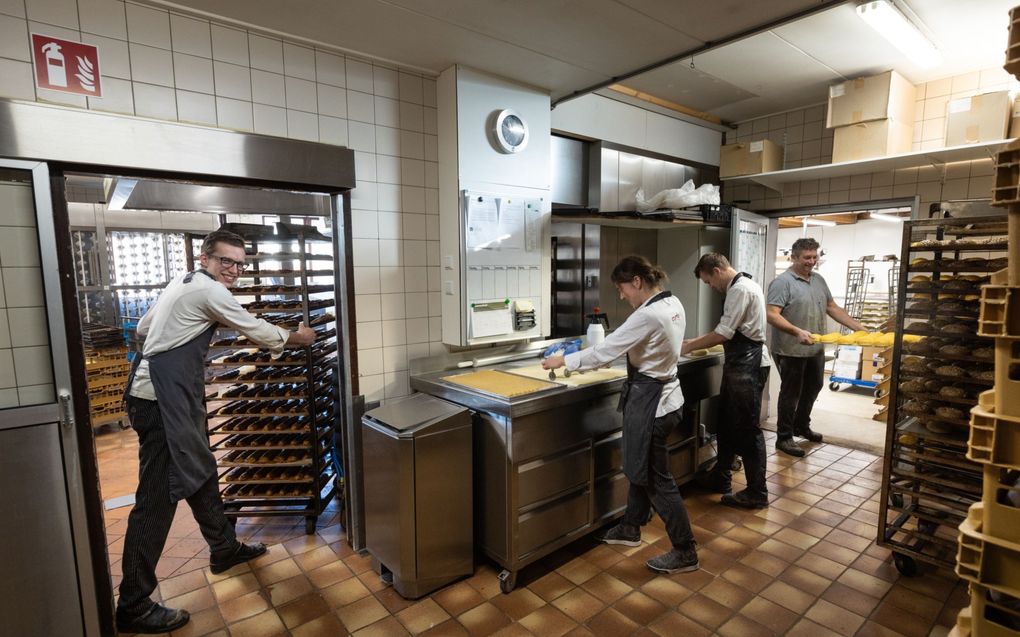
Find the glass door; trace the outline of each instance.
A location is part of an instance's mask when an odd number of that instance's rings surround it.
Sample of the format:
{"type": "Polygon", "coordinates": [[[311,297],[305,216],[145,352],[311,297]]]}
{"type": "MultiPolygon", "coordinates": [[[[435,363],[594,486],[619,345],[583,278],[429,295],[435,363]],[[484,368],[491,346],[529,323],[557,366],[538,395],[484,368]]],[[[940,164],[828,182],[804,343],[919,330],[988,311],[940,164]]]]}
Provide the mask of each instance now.
{"type": "Polygon", "coordinates": [[[96,598],[86,528],[84,499],[73,416],[72,393],[56,246],[48,166],[39,162],[0,160],[0,486],[0,536],[5,540],[0,552],[0,635],[95,635],[99,633],[96,598]]]}

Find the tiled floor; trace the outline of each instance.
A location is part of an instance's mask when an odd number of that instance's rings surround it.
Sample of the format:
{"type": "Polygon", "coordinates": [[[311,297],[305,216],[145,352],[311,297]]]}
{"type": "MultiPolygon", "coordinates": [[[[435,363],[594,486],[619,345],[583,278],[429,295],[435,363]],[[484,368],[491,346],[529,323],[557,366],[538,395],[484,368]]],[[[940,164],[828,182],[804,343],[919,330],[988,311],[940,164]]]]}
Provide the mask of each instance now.
{"type": "MultiPolygon", "coordinates": [[[[967,599],[966,589],[951,572],[927,570],[920,577],[902,578],[891,563],[889,552],[874,545],[882,459],[865,452],[820,443],[800,460],[780,454],[768,458],[773,503],[768,510],[746,512],[717,505],[717,497],[683,489],[700,548],[700,571],[660,577],[647,570],[643,561],[667,548],[663,524],[658,518],[643,529],[643,546],[634,548],[600,545],[589,539],[580,540],[521,573],[517,590],[507,596],[500,593],[494,564],[480,558],[475,575],[416,602],[402,599],[371,570],[369,559],[350,551],[335,508],[321,519],[316,535],[307,536],[299,519],[249,519],[238,525],[239,535],[271,544],[267,555],[216,577],[207,569],[208,551],[185,504],[181,506],[157,572],[162,579],[158,594],[169,606],[188,608],[192,622],[173,635],[259,636],[416,635],[626,635],[755,637],[763,635],[920,637],[945,634],[967,599]]],[[[115,586],[120,580],[120,555],[129,507],[105,512],[115,586]]],[[[120,441],[99,442],[102,474],[123,473],[130,432],[113,434],[120,441]]],[[[104,475],[103,487],[120,496],[130,485],[104,475]]]]}

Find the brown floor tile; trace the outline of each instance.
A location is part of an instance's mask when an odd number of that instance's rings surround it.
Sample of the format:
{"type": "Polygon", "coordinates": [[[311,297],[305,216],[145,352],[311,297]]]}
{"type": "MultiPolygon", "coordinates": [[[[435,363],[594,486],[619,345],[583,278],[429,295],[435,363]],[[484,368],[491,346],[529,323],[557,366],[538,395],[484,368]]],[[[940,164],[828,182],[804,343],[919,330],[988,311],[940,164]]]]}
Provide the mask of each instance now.
{"type": "Polygon", "coordinates": [[[166,579],[159,582],[159,589],[161,594],[164,599],[172,598],[197,589],[206,587],[208,584],[204,574],[200,571],[194,571],[166,579]]]}
{"type": "Polygon", "coordinates": [[[816,598],[826,591],[831,584],[831,580],[825,578],[801,567],[795,565],[786,570],[780,577],[782,581],[796,588],[809,594],[816,598]]]}
{"type": "Polygon", "coordinates": [[[587,626],[591,631],[597,635],[629,635],[639,628],[638,624],[614,608],[608,607],[589,620],[587,626]]]}
{"type": "Polygon", "coordinates": [[[869,619],[874,622],[910,637],[923,637],[928,636],[934,617],[926,618],[907,611],[894,605],[887,601],[882,601],[871,615],[869,619]]]}
{"type": "Polygon", "coordinates": [[[650,597],[657,600],[663,604],[668,608],[675,608],[694,593],[692,591],[678,582],[666,577],[655,577],[639,589],[650,597]]]}
{"type": "Polygon", "coordinates": [[[372,624],[353,633],[353,637],[397,637],[409,635],[403,626],[394,617],[390,616],[372,624]]]}
{"type": "Polygon", "coordinates": [[[556,572],[550,572],[532,583],[527,585],[527,588],[545,600],[549,602],[565,593],[574,587],[573,583],[558,573],[556,572]]]}
{"type": "Polygon", "coordinates": [[[666,606],[640,591],[635,591],[613,604],[612,607],[624,614],[628,618],[643,626],[647,625],[659,616],[668,610],[666,606]]]}
{"type": "Polygon", "coordinates": [[[322,591],[323,598],[334,608],[339,608],[353,603],[361,599],[371,595],[371,593],[359,579],[353,577],[328,587],[322,591]]]}
{"type": "Polygon", "coordinates": [[[795,565],[813,572],[825,578],[830,582],[833,581],[846,569],[846,565],[844,565],[809,551],[796,561],[795,565]]]}
{"type": "Polygon", "coordinates": [[[647,627],[653,632],[661,637],[675,637],[679,636],[690,637],[706,637],[712,634],[712,631],[680,613],[671,611],[662,615],[647,627]]]}
{"type": "Polygon", "coordinates": [[[776,581],[761,591],[759,595],[764,598],[801,615],[814,603],[815,596],[798,589],[783,581],[776,581]]]}
{"type": "Polygon", "coordinates": [[[809,619],[846,637],[852,637],[864,622],[866,618],[820,598],[804,616],[809,619]]]}
{"type": "Polygon", "coordinates": [[[242,635],[245,637],[272,637],[284,633],[286,629],[275,611],[269,610],[231,625],[230,624],[229,629],[232,635],[242,635]]]}
{"type": "Polygon", "coordinates": [[[264,567],[255,569],[255,574],[258,579],[263,585],[267,585],[287,579],[300,574],[301,570],[293,559],[289,557],[270,564],[264,567]]]}
{"type": "Polygon", "coordinates": [[[778,634],[784,634],[800,617],[795,613],[762,597],[757,597],[752,600],[739,611],[740,614],[764,626],[778,634]]]}
{"type": "Polygon", "coordinates": [[[583,558],[578,557],[557,569],[558,573],[576,585],[582,584],[599,573],[601,569],[597,567],[583,558]]]}
{"type": "Polygon", "coordinates": [[[678,607],[678,611],[705,626],[714,629],[718,628],[732,615],[734,610],[726,607],[704,596],[699,593],[691,596],[678,607]]]}
{"type": "Polygon", "coordinates": [[[740,560],[740,563],[755,569],[775,578],[789,567],[789,562],[764,552],[757,552],[757,551],[746,556],[740,560]]]}
{"type": "Polygon", "coordinates": [[[886,594],[891,587],[891,583],[858,570],[849,568],[839,577],[837,581],[868,595],[880,598],[886,594]]]}
{"type": "Polygon", "coordinates": [[[700,590],[701,594],[726,607],[732,609],[742,608],[750,599],[754,597],[754,594],[743,588],[720,577],[715,580],[700,590]]]}
{"type": "Polygon", "coordinates": [[[594,633],[593,633],[587,628],[583,626],[577,626],[565,634],[565,637],[594,637],[594,633]]]}
{"type": "Polygon", "coordinates": [[[724,533],[724,536],[753,548],[761,544],[768,536],[740,525],[738,525],[731,528],[724,533]]]}
{"type": "Polygon", "coordinates": [[[579,623],[585,623],[593,616],[605,608],[607,604],[582,588],[575,588],[552,601],[552,605],[556,607],[569,617],[579,623]]]}
{"type": "Polygon", "coordinates": [[[183,608],[193,613],[210,608],[214,608],[217,604],[216,600],[210,587],[206,585],[201,588],[189,592],[170,599],[165,599],[163,604],[171,608],[183,608]]]}
{"type": "Polygon", "coordinates": [[[773,581],[772,577],[756,569],[746,565],[738,563],[723,573],[722,578],[739,586],[755,594],[773,581]]]}
{"type": "Polygon", "coordinates": [[[461,624],[454,619],[451,619],[421,634],[426,637],[468,637],[469,633],[461,624]]]}
{"type": "Polygon", "coordinates": [[[429,598],[418,602],[411,606],[397,613],[397,617],[410,633],[417,635],[441,624],[450,618],[449,614],[437,603],[433,599],[429,598]]]}
{"type": "Polygon", "coordinates": [[[343,625],[335,614],[332,613],[322,616],[302,625],[295,627],[290,630],[292,637],[336,637],[346,635],[347,632],[343,625]]]}
{"type": "Polygon", "coordinates": [[[532,612],[545,605],[546,601],[527,588],[518,588],[508,594],[502,594],[494,597],[489,601],[498,608],[505,614],[513,620],[518,621],[532,612]]]}
{"type": "Polygon", "coordinates": [[[284,623],[290,630],[324,615],[331,614],[331,607],[319,594],[313,593],[278,607],[277,612],[284,623]]]}
{"type": "Polygon", "coordinates": [[[837,633],[806,618],[802,618],[786,633],[785,637],[840,637],[839,633],[837,633]]]}
{"type": "Polygon", "coordinates": [[[907,637],[901,633],[885,627],[870,620],[867,620],[862,626],[855,636],[856,637],[907,637]]]}
{"type": "MultiPolygon", "coordinates": [[[[704,544],[703,547],[699,547],[699,557],[703,549],[707,549],[726,557],[733,561],[737,560],[754,550],[754,547],[723,535],[715,538],[704,544]]],[[[750,530],[744,529],[744,532],[759,535],[750,530]]],[[[743,528],[735,526],[728,533],[736,529],[743,528]]]]}
{"type": "Polygon", "coordinates": [[[753,621],[742,615],[737,614],[720,627],[716,634],[722,637],[771,637],[777,633],[753,621]]]}
{"type": "Polygon", "coordinates": [[[843,584],[835,581],[822,596],[823,599],[857,614],[865,617],[871,614],[878,604],[880,600],[860,592],[843,584]]]}
{"type": "Polygon", "coordinates": [[[486,601],[458,616],[457,620],[465,627],[472,636],[489,635],[510,622],[509,618],[491,603],[486,601]]]}
{"type": "Polygon", "coordinates": [[[486,599],[490,599],[501,593],[497,572],[491,565],[486,564],[476,569],[475,574],[468,578],[466,582],[478,591],[481,596],[486,599]]]}
{"type": "Polygon", "coordinates": [[[380,601],[390,614],[396,614],[414,604],[414,600],[410,600],[403,597],[392,586],[388,586],[374,594],[377,600],[380,601]]]}
{"type": "Polygon", "coordinates": [[[333,584],[347,579],[354,576],[352,572],[342,561],[338,559],[307,572],[308,579],[318,588],[325,588],[333,584]]]}
{"type": "Polygon", "coordinates": [[[260,589],[260,584],[253,573],[249,572],[215,582],[212,586],[213,591],[220,604],[232,599],[260,589]]]}
{"type": "Polygon", "coordinates": [[[493,637],[534,637],[534,633],[528,630],[518,623],[512,623],[504,627],[493,633],[493,637]]]}
{"type": "Polygon", "coordinates": [[[263,589],[266,593],[271,604],[275,606],[281,605],[298,598],[312,591],[313,587],[305,575],[297,575],[295,576],[267,586],[263,589]]]}
{"type": "MultiPolygon", "coordinates": [[[[615,577],[607,573],[603,572],[588,580],[581,587],[602,601],[608,604],[613,603],[634,589],[615,577]]],[[[648,583],[650,583],[663,578],[655,578],[648,583]]]]}
{"type": "Polygon", "coordinates": [[[639,588],[655,576],[655,573],[649,570],[643,560],[637,560],[629,558],[619,562],[605,571],[633,588],[639,588]]]}
{"type": "Polygon", "coordinates": [[[173,637],[197,637],[207,635],[221,628],[225,625],[222,617],[218,609],[214,608],[209,608],[204,610],[196,612],[192,612],[188,624],[172,633],[173,637]]]}
{"type": "Polygon", "coordinates": [[[234,623],[246,618],[262,613],[270,608],[268,601],[263,596],[261,591],[255,591],[231,599],[220,603],[219,608],[224,620],[229,624],[234,623]]]}
{"type": "Polygon", "coordinates": [[[547,605],[542,607],[520,620],[520,624],[535,634],[550,637],[561,637],[577,627],[577,623],[555,607],[547,605]]]}
{"type": "Polygon", "coordinates": [[[860,554],[849,548],[835,544],[826,540],[822,540],[810,549],[809,552],[819,555],[828,559],[847,566],[857,560],[860,554]]]}
{"type": "Polygon", "coordinates": [[[370,595],[338,609],[336,613],[347,629],[352,633],[377,621],[389,615],[388,611],[382,605],[374,596],[370,595]]]}

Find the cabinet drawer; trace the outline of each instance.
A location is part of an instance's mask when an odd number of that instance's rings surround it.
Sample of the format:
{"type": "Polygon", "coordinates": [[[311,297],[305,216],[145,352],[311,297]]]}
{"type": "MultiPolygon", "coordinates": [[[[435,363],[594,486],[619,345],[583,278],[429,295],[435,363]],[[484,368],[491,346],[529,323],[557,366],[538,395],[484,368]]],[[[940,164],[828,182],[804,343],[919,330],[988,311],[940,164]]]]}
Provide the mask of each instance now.
{"type": "Polygon", "coordinates": [[[547,543],[555,541],[588,523],[590,492],[587,488],[566,497],[518,516],[518,540],[517,555],[523,557],[547,543]]]}
{"type": "Polygon", "coordinates": [[[685,444],[669,449],[669,469],[678,485],[688,481],[694,475],[695,467],[696,441],[692,441],[685,444]]]}
{"type": "Polygon", "coordinates": [[[666,442],[667,446],[671,446],[682,443],[694,436],[696,432],[695,426],[699,419],[696,405],[691,405],[685,404],[681,411],[681,420],[668,436],[666,442]]]}
{"type": "Polygon", "coordinates": [[[596,479],[621,469],[622,465],[622,431],[618,431],[594,443],[594,475],[596,479]]]}
{"type": "Polygon", "coordinates": [[[517,507],[522,508],[554,496],[571,488],[586,484],[590,479],[592,451],[589,444],[582,447],[576,447],[563,453],[534,460],[518,466],[518,492],[517,507]]]}
{"type": "Polygon", "coordinates": [[[593,518],[596,523],[602,519],[607,518],[624,511],[626,507],[630,484],[622,470],[596,481],[594,492],[594,507],[593,518]]]}

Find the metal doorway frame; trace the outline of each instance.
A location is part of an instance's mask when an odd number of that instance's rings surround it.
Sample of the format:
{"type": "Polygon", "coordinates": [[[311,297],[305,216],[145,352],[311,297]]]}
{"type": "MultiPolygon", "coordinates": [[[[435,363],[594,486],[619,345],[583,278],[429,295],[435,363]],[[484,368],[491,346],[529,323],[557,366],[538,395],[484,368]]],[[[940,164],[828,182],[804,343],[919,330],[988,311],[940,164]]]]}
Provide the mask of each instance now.
{"type": "MultiPolygon", "coordinates": [[[[322,144],[0,98],[0,166],[32,170],[41,244],[45,246],[43,266],[46,289],[55,374],[62,369],[58,387],[66,388],[68,405],[76,425],[64,448],[64,470],[72,511],[83,615],[87,635],[114,635],[112,590],[93,433],[89,423],[87,391],[74,277],[65,275],[73,272],[69,219],[64,188],[65,175],[74,171],[215,185],[226,185],[328,194],[334,227],[334,248],[345,257],[337,262],[337,322],[345,373],[339,375],[344,412],[341,419],[347,495],[355,493],[352,483],[361,470],[350,441],[353,424],[353,395],[357,392],[356,345],[353,332],[354,304],[348,295],[353,289],[350,191],[355,185],[353,150],[322,144]]],[[[358,537],[360,503],[348,502],[345,524],[351,536],[358,537]]]]}

